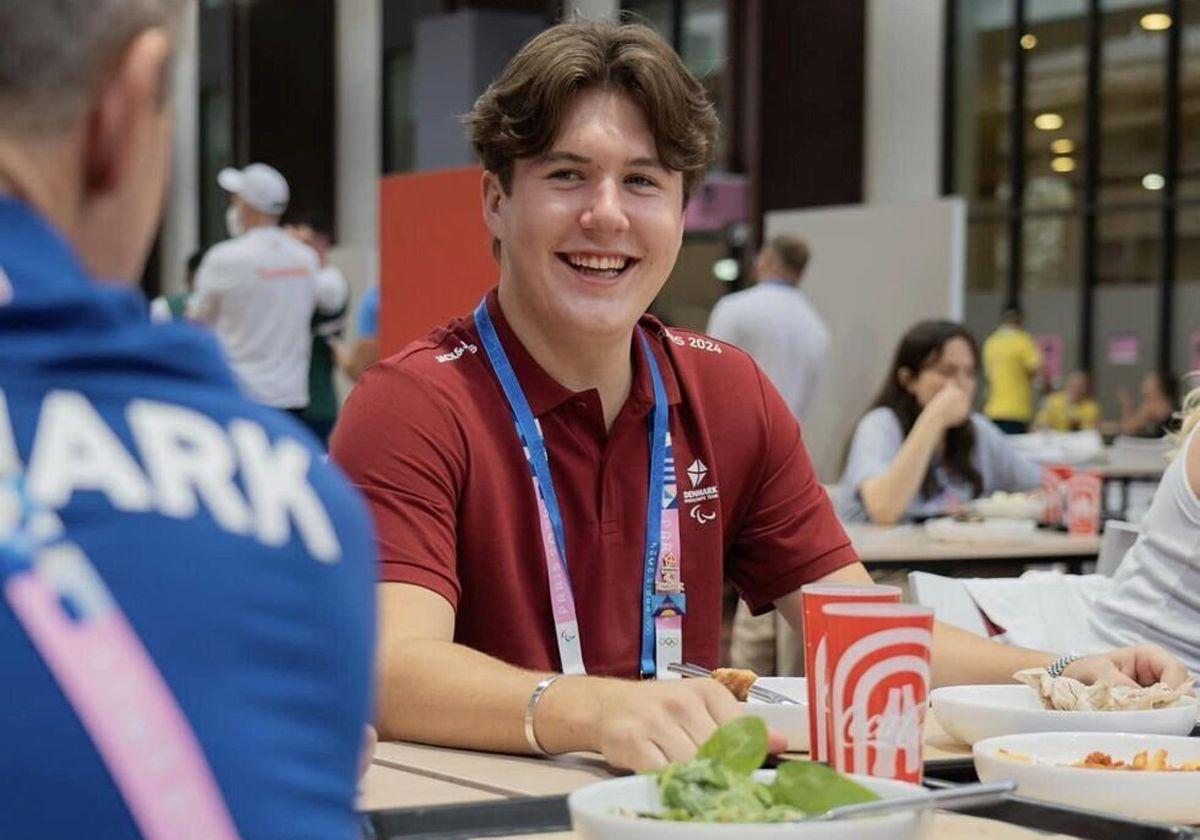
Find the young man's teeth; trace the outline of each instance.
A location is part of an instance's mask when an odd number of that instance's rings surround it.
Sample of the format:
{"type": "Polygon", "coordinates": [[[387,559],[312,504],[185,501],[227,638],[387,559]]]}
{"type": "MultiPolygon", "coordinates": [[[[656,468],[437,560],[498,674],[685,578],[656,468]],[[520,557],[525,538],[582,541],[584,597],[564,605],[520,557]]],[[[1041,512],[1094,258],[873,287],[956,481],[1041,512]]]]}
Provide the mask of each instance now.
{"type": "Polygon", "coordinates": [[[573,267],[597,271],[619,271],[625,268],[627,261],[625,258],[610,257],[574,257],[569,257],[569,261],[573,267]]]}

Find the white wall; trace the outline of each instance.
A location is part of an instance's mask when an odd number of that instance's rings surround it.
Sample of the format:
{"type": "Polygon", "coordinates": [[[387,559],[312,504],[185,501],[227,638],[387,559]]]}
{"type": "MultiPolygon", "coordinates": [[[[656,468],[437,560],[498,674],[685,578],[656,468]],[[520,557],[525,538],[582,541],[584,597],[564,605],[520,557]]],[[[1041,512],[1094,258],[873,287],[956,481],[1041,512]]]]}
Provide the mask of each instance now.
{"type": "Polygon", "coordinates": [[[822,482],[836,482],[846,440],[882,382],[899,336],[917,320],[936,317],[963,318],[965,204],[956,198],[880,207],[852,207],[771,212],[766,218],[766,235],[797,234],[808,242],[812,256],[801,287],[830,329],[833,344],[831,363],[803,426],[807,446],[822,482]]]}
{"type": "Polygon", "coordinates": [[[864,142],[864,197],[867,204],[926,200],[940,196],[944,0],[867,0],[865,137],[864,142]]]}

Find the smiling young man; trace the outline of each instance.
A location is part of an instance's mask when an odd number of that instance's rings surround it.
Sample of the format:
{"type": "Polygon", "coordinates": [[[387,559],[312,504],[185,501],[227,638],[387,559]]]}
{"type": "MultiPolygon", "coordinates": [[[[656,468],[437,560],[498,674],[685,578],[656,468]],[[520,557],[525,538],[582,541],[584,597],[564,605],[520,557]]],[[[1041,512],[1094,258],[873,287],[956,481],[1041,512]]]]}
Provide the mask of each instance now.
{"type": "MultiPolygon", "coordinates": [[[[477,102],[467,124],[485,168],[481,201],[500,266],[500,282],[476,310],[367,371],[350,398],[334,436],[332,453],[371,501],[380,538],[380,724],[382,737],[509,752],[600,751],[613,765],[641,769],[689,758],[720,722],[739,714],[731,695],[713,681],[659,679],[673,660],[717,665],[723,579],[728,575],[756,614],[778,606],[789,621],[799,624],[799,586],[812,581],[869,581],[811,468],[796,422],[778,393],[744,352],[697,334],[670,330],[644,313],[668,277],[682,243],[684,206],[710,161],[717,124],[703,89],[664,42],[647,27],[576,21],[549,29],[527,44],[477,102]]],[[[997,646],[961,632],[939,627],[934,669],[939,683],[1004,680],[1021,667],[1051,664],[1054,656],[997,646]]],[[[1145,665],[1145,674],[1183,680],[1182,670],[1149,647],[1071,665],[1084,678],[1145,665]]]]}

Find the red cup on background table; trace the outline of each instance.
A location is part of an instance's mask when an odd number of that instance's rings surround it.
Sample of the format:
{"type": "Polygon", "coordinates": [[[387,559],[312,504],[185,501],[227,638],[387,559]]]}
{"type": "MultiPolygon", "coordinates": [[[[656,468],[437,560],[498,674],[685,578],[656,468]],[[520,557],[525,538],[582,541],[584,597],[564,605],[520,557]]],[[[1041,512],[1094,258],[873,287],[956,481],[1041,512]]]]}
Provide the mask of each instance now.
{"type": "Polygon", "coordinates": [[[1102,489],[1102,479],[1098,472],[1075,471],[1067,483],[1066,521],[1068,532],[1073,535],[1095,535],[1099,533],[1102,489]]]}
{"type": "Polygon", "coordinates": [[[920,784],[923,776],[923,733],[930,684],[933,610],[926,607],[888,603],[836,603],[823,606],[828,654],[826,665],[830,762],[837,771],[889,778],[920,784]]]}
{"type": "Polygon", "coordinates": [[[816,583],[802,586],[801,591],[805,656],[806,691],[808,704],[810,757],[815,761],[828,761],[827,735],[828,731],[825,682],[825,667],[827,659],[825,617],[821,609],[828,604],[857,602],[900,603],[901,588],[892,586],[816,583]]]}
{"type": "Polygon", "coordinates": [[[1068,481],[1075,472],[1074,468],[1068,465],[1044,465],[1042,475],[1042,486],[1045,499],[1045,509],[1043,520],[1045,524],[1053,526],[1061,526],[1065,520],[1068,481]]]}

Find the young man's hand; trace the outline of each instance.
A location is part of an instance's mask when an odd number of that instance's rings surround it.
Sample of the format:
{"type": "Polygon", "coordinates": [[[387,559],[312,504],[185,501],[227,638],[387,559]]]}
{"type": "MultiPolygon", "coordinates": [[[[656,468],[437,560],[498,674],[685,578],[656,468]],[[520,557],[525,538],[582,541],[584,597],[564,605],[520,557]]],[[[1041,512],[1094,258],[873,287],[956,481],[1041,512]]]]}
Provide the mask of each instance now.
{"type": "MultiPolygon", "coordinates": [[[[592,738],[595,748],[615,767],[644,771],[658,769],[670,762],[691,760],[698,749],[720,725],[743,714],[740,706],[726,688],[713,680],[689,679],[681,680],[639,682],[608,680],[598,683],[592,738]]],[[[772,734],[771,752],[781,752],[787,747],[782,736],[772,734]]]]}
{"type": "Polygon", "coordinates": [[[1182,662],[1158,645],[1150,644],[1142,644],[1076,660],[1066,668],[1062,674],[1088,684],[1104,680],[1117,685],[1137,685],[1148,686],[1162,681],[1174,689],[1188,678],[1188,672],[1182,662]]]}

